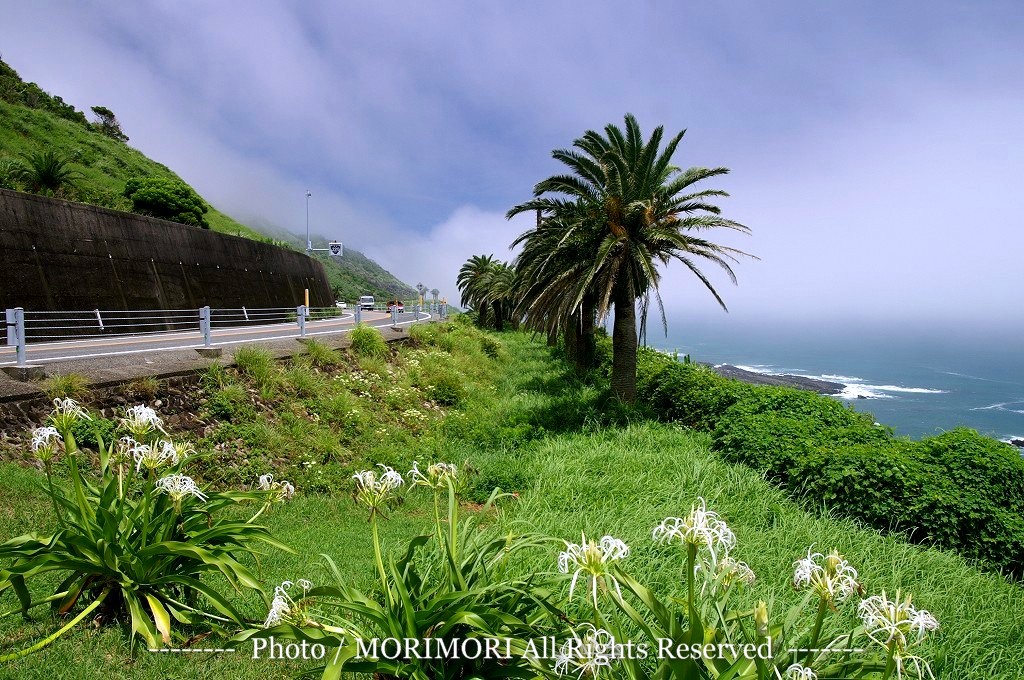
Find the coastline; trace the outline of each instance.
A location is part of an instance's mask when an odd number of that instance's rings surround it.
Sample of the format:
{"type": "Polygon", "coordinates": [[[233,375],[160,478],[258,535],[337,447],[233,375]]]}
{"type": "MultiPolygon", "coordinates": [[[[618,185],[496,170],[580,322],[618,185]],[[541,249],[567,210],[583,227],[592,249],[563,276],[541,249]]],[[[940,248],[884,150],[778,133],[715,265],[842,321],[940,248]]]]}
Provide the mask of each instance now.
{"type": "MultiPolygon", "coordinates": [[[[790,374],[772,374],[755,372],[727,364],[720,365],[710,366],[721,377],[734,379],[754,385],[782,386],[813,391],[826,396],[839,396],[846,388],[845,384],[822,379],[790,374]]],[[[866,399],[866,396],[860,395],[859,399],[866,399]]]]}

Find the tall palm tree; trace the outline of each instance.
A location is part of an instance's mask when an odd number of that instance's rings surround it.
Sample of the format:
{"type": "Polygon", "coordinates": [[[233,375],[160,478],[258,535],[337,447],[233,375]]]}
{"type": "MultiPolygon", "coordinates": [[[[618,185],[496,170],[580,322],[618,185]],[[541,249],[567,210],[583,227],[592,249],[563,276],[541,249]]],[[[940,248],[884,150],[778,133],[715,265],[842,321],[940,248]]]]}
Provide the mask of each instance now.
{"type": "Polygon", "coordinates": [[[504,330],[504,323],[511,315],[511,310],[514,306],[517,290],[516,270],[506,262],[497,261],[492,264],[484,278],[485,291],[481,302],[484,306],[489,307],[493,316],[493,324],[495,329],[499,331],[504,330]]]}
{"type": "Polygon", "coordinates": [[[521,280],[518,312],[524,319],[527,327],[547,334],[551,343],[559,334],[563,335],[566,350],[578,373],[583,374],[594,365],[596,299],[588,291],[577,304],[577,289],[597,247],[597,231],[586,222],[590,216],[585,205],[574,202],[541,217],[536,228],[523,233],[513,242],[512,246],[523,245],[515,264],[521,280]]]}
{"type": "Polygon", "coordinates": [[[82,175],[77,171],[71,168],[68,161],[51,150],[47,150],[23,155],[24,163],[17,171],[17,177],[30,193],[58,194],[65,188],[74,187],[75,181],[82,175]]]}
{"type": "Polygon", "coordinates": [[[728,173],[728,169],[692,167],[684,171],[672,164],[672,158],[686,131],[681,131],[662,146],[664,131],[659,125],[645,141],[634,115],[625,115],[625,131],[610,123],[603,132],[588,131],[573,143],[574,148],[554,150],[553,157],[567,166],[568,172],[544,179],[534,187],[534,199],[513,207],[507,216],[538,209],[541,215],[565,215],[572,203],[579,214],[593,214],[593,220],[579,219],[566,231],[583,233],[595,228],[592,250],[584,267],[574,269],[571,307],[575,310],[589,293],[595,297],[598,315],[605,317],[614,310],[612,390],[624,402],[635,401],[638,334],[636,307],[639,299],[645,312],[652,294],[667,325],[658,288],[661,276],[657,265],[677,260],[690,270],[724,308],[726,304],[699,265],[700,260],[720,266],[735,284],[736,278],[730,264],[744,252],[709,241],[698,234],[710,229],[723,228],[749,233],[749,228],[721,216],[721,210],[709,200],[729,195],[717,189],[694,190],[697,182],[728,173]]]}
{"type": "Polygon", "coordinates": [[[487,275],[495,263],[493,255],[473,255],[460,269],[457,279],[457,285],[461,294],[461,306],[476,310],[479,315],[485,316],[487,309],[480,306],[486,291],[487,275]]]}

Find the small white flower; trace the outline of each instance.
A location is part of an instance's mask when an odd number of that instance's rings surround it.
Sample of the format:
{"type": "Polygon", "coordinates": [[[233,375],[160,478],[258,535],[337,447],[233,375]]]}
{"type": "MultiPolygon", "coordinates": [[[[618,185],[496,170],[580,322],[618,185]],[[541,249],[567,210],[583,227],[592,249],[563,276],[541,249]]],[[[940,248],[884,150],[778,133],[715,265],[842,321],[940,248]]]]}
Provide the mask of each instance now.
{"type": "Polygon", "coordinates": [[[73,399],[69,398],[61,399],[59,398],[54,400],[54,408],[48,416],[48,420],[57,430],[66,435],[72,426],[76,423],[82,420],[91,420],[89,413],[73,399]]]}
{"type": "Polygon", "coordinates": [[[384,470],[379,474],[374,470],[367,470],[356,473],[353,477],[356,483],[355,500],[359,503],[368,507],[372,514],[379,512],[388,503],[393,499],[394,493],[404,485],[404,481],[400,474],[386,465],[378,464],[384,470]]]}
{"type": "Polygon", "coordinates": [[[193,496],[201,501],[205,501],[207,497],[202,493],[192,478],[186,475],[180,474],[164,476],[156,482],[156,487],[161,490],[167,493],[176,503],[180,501],[186,496],[193,496]]]}
{"type": "Polygon", "coordinates": [[[258,488],[263,491],[273,492],[273,501],[282,502],[289,500],[295,496],[295,488],[289,481],[275,481],[273,475],[268,473],[259,477],[258,488]]]}
{"type": "Polygon", "coordinates": [[[615,658],[615,638],[606,630],[597,628],[591,624],[584,624],[583,628],[586,632],[582,637],[574,630],[573,637],[563,643],[555,657],[554,672],[560,676],[575,673],[577,678],[589,677],[598,678],[602,669],[610,667],[615,658]]]}
{"type": "Polygon", "coordinates": [[[800,664],[792,664],[785,672],[784,680],[817,680],[817,674],[811,669],[800,664]]]}
{"type": "Polygon", "coordinates": [[[441,489],[446,488],[449,479],[453,482],[457,481],[459,471],[458,466],[450,463],[438,462],[429,465],[425,473],[418,468],[418,461],[414,461],[412,468],[407,474],[414,485],[423,486],[434,489],[441,489]]]}
{"type": "Polygon", "coordinates": [[[716,570],[719,560],[725,558],[736,545],[736,536],[716,512],[707,510],[705,499],[697,498],[698,502],[692,506],[691,511],[687,517],[667,517],[652,531],[652,539],[660,543],[669,543],[676,541],[682,544],[693,545],[707,553],[712,571],[716,570]]]}
{"type": "Polygon", "coordinates": [[[41,450],[53,451],[64,441],[55,427],[38,427],[32,431],[32,452],[37,453],[41,450]]]}
{"type": "Polygon", "coordinates": [[[920,657],[907,653],[910,649],[920,644],[925,638],[927,634],[939,628],[939,621],[926,610],[919,610],[913,606],[909,594],[903,601],[898,590],[895,599],[889,600],[884,590],[881,595],[872,596],[861,601],[858,607],[858,612],[869,638],[887,650],[892,649],[896,667],[896,677],[901,679],[908,668],[913,668],[917,677],[934,677],[929,664],[920,657]]]}
{"type": "MultiPolygon", "coordinates": [[[[291,597],[288,592],[295,585],[290,581],[283,581],[280,586],[275,587],[275,594],[270,606],[267,617],[264,623],[264,628],[268,628],[288,622],[300,624],[304,624],[307,619],[301,603],[301,598],[298,602],[291,597]]],[[[303,597],[312,587],[312,583],[305,579],[298,579],[298,585],[303,589],[303,597]]]]}
{"type": "Polygon", "coordinates": [[[719,561],[717,572],[723,586],[727,587],[735,583],[737,583],[748,586],[755,582],[756,576],[752,569],[745,563],[728,556],[719,561]]]}
{"type": "Polygon", "coordinates": [[[859,591],[861,587],[857,580],[858,572],[835,548],[826,556],[820,553],[812,552],[813,546],[808,549],[808,555],[794,563],[793,587],[799,590],[810,588],[820,597],[834,604],[841,604],[851,595],[859,591]]]}
{"type": "Polygon", "coordinates": [[[179,461],[177,450],[171,442],[156,442],[152,445],[144,444],[131,440],[131,447],[128,451],[132,456],[136,465],[136,472],[141,472],[142,468],[152,471],[167,465],[176,465],[179,461]]]}
{"type": "Polygon", "coordinates": [[[144,439],[151,434],[156,431],[164,432],[163,426],[163,422],[157,414],[155,410],[145,405],[138,405],[127,409],[125,415],[121,420],[121,425],[133,435],[136,439],[144,439]]]}
{"type": "Polygon", "coordinates": [[[618,583],[610,571],[613,564],[629,556],[630,550],[626,543],[609,535],[602,537],[599,542],[589,541],[583,533],[580,545],[566,542],[566,550],[560,553],[558,559],[558,570],[564,574],[573,573],[568,597],[571,599],[580,576],[589,577],[591,597],[595,608],[597,605],[598,580],[609,578],[621,595],[618,583]]]}

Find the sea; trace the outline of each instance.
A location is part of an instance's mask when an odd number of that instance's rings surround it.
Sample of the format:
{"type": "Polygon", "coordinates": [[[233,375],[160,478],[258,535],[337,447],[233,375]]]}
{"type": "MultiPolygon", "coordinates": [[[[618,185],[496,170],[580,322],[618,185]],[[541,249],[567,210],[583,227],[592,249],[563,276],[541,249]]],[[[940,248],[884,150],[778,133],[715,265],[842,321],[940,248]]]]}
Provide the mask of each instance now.
{"type": "Polygon", "coordinates": [[[800,323],[776,321],[745,322],[728,319],[701,320],[670,317],[667,337],[660,326],[648,328],[646,344],[658,349],[689,354],[692,360],[715,364],[728,364],[758,372],[810,376],[844,384],[840,398],[860,410],[872,413],[876,421],[894,428],[897,434],[920,438],[964,425],[1001,440],[1024,439],[1024,333],[995,324],[988,329],[964,328],[934,324],[876,324],[814,320],[800,323]]]}

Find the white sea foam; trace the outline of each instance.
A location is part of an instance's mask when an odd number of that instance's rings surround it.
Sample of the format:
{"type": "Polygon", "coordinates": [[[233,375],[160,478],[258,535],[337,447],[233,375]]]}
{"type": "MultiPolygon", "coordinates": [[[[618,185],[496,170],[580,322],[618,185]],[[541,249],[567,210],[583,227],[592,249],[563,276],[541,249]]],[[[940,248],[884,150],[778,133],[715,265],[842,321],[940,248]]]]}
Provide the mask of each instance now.
{"type": "Polygon", "coordinates": [[[895,396],[886,394],[873,390],[870,386],[859,384],[846,384],[843,390],[836,396],[842,399],[890,399],[895,396]]]}
{"type": "Polygon", "coordinates": [[[1020,401],[1000,402],[984,406],[971,408],[972,411],[989,410],[994,410],[1024,414],[1024,409],[1007,408],[1011,406],[1024,405],[1024,400],[1018,400],[1020,401]]]}
{"type": "MultiPolygon", "coordinates": [[[[947,390],[919,387],[908,387],[897,385],[877,385],[865,383],[863,378],[836,374],[810,375],[800,369],[789,369],[781,370],[769,364],[756,364],[750,365],[734,364],[736,368],[746,371],[769,375],[799,375],[803,377],[841,383],[845,388],[836,396],[842,399],[886,399],[895,398],[893,394],[889,393],[924,394],[946,394],[947,390]]],[[[722,366],[727,364],[718,364],[722,366]]]]}

